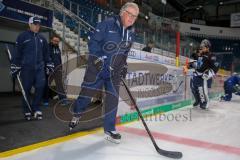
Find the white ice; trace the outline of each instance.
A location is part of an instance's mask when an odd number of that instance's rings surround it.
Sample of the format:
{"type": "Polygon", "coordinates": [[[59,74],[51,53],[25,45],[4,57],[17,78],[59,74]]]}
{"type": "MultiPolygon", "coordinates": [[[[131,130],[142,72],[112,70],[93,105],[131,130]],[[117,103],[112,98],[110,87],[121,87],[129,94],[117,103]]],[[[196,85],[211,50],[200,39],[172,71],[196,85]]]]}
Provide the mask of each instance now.
{"type": "MultiPolygon", "coordinates": [[[[180,151],[184,154],[182,160],[240,160],[240,104],[240,96],[234,96],[231,102],[219,102],[213,99],[210,103],[210,108],[207,112],[200,109],[191,109],[191,107],[167,113],[161,117],[157,116],[152,119],[146,119],[149,127],[152,132],[165,134],[182,138],[187,138],[194,141],[198,139],[196,146],[192,146],[191,143],[185,141],[178,143],[174,141],[158,138],[155,140],[161,149],[180,151]],[[208,146],[201,146],[201,142],[210,145],[208,146]],[[223,150],[219,150],[218,147],[224,145],[223,150]],[[232,152],[235,148],[236,153],[232,153],[232,152]],[[174,120],[171,119],[175,116],[174,120]]],[[[158,154],[155,150],[148,136],[138,135],[134,133],[131,133],[131,129],[137,129],[144,131],[141,121],[137,121],[126,125],[119,126],[119,129],[129,129],[129,132],[123,131],[121,132],[122,136],[121,144],[114,144],[105,140],[104,139],[104,134],[100,131],[94,134],[81,137],[65,142],[27,152],[3,159],[6,160],[104,160],[108,159],[117,160],[160,160],[169,159],[158,154]]]]}

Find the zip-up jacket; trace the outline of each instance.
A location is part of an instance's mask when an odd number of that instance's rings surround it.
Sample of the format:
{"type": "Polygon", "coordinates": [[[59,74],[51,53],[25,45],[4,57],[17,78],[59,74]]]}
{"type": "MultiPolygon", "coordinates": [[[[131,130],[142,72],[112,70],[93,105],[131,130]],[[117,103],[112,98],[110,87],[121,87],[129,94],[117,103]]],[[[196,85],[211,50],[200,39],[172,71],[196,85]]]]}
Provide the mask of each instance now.
{"type": "Polygon", "coordinates": [[[33,68],[38,69],[36,68],[43,67],[48,63],[50,63],[51,60],[49,56],[48,48],[48,44],[45,38],[38,33],[35,33],[29,30],[22,33],[17,37],[16,44],[16,52],[17,50],[15,57],[13,57],[13,63],[17,65],[17,66],[33,68]]]}
{"type": "Polygon", "coordinates": [[[134,30],[132,26],[125,28],[123,26],[120,19],[120,16],[116,16],[99,23],[96,28],[94,32],[90,36],[90,40],[88,44],[89,51],[90,53],[89,54],[97,57],[100,58],[104,59],[104,62],[103,71],[108,73],[109,72],[109,68],[111,68],[116,72],[120,70],[125,64],[126,66],[126,61],[128,53],[134,40],[134,30]]]}

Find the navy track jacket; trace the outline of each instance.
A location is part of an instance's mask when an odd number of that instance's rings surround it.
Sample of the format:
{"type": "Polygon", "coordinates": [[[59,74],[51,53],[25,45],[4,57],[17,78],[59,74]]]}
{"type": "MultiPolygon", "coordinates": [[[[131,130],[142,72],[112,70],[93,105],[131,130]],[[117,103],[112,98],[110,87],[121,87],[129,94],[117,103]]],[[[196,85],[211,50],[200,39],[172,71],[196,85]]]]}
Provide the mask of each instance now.
{"type": "Polygon", "coordinates": [[[43,67],[45,64],[50,62],[51,60],[49,56],[48,44],[45,38],[38,33],[35,33],[29,30],[20,34],[17,38],[16,43],[16,47],[17,51],[13,60],[13,63],[19,66],[26,67],[34,68],[36,69],[40,67],[43,67]]]}
{"type": "Polygon", "coordinates": [[[120,69],[125,65],[126,65],[126,61],[128,53],[134,40],[134,30],[132,26],[126,28],[125,29],[121,23],[120,16],[116,16],[108,19],[102,22],[98,23],[98,24],[94,32],[90,36],[90,40],[88,44],[89,51],[90,53],[88,54],[98,57],[105,57],[104,64],[105,71],[107,71],[110,66],[115,70],[119,70],[120,69]]]}

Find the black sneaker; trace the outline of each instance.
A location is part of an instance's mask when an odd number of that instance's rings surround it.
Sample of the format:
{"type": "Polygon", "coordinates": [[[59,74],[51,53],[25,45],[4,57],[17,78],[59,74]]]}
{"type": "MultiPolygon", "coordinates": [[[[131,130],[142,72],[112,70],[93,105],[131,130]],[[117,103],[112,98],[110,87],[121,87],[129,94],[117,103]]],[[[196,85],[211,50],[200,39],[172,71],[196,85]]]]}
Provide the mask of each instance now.
{"type": "Polygon", "coordinates": [[[42,112],[40,111],[36,111],[34,114],[34,118],[38,120],[42,120],[43,116],[42,117],[42,112]]]}
{"type": "Polygon", "coordinates": [[[69,129],[70,131],[78,125],[79,123],[80,116],[74,116],[70,122],[69,123],[69,129]]]}
{"type": "Polygon", "coordinates": [[[24,116],[27,121],[30,121],[31,120],[31,116],[32,116],[30,112],[26,113],[25,112],[24,116]]]}
{"type": "Polygon", "coordinates": [[[115,131],[105,131],[105,139],[117,144],[119,144],[121,140],[121,135],[115,131]]]}

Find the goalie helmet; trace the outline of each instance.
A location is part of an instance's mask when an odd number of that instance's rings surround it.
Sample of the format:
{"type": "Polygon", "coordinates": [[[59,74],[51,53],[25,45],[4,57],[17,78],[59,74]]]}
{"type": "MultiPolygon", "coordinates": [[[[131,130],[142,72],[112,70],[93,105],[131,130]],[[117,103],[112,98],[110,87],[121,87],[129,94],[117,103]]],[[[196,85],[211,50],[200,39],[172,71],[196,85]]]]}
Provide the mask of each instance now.
{"type": "Polygon", "coordinates": [[[205,39],[203,40],[202,40],[200,44],[200,48],[201,48],[205,47],[210,49],[211,48],[211,44],[209,40],[205,39]]]}

